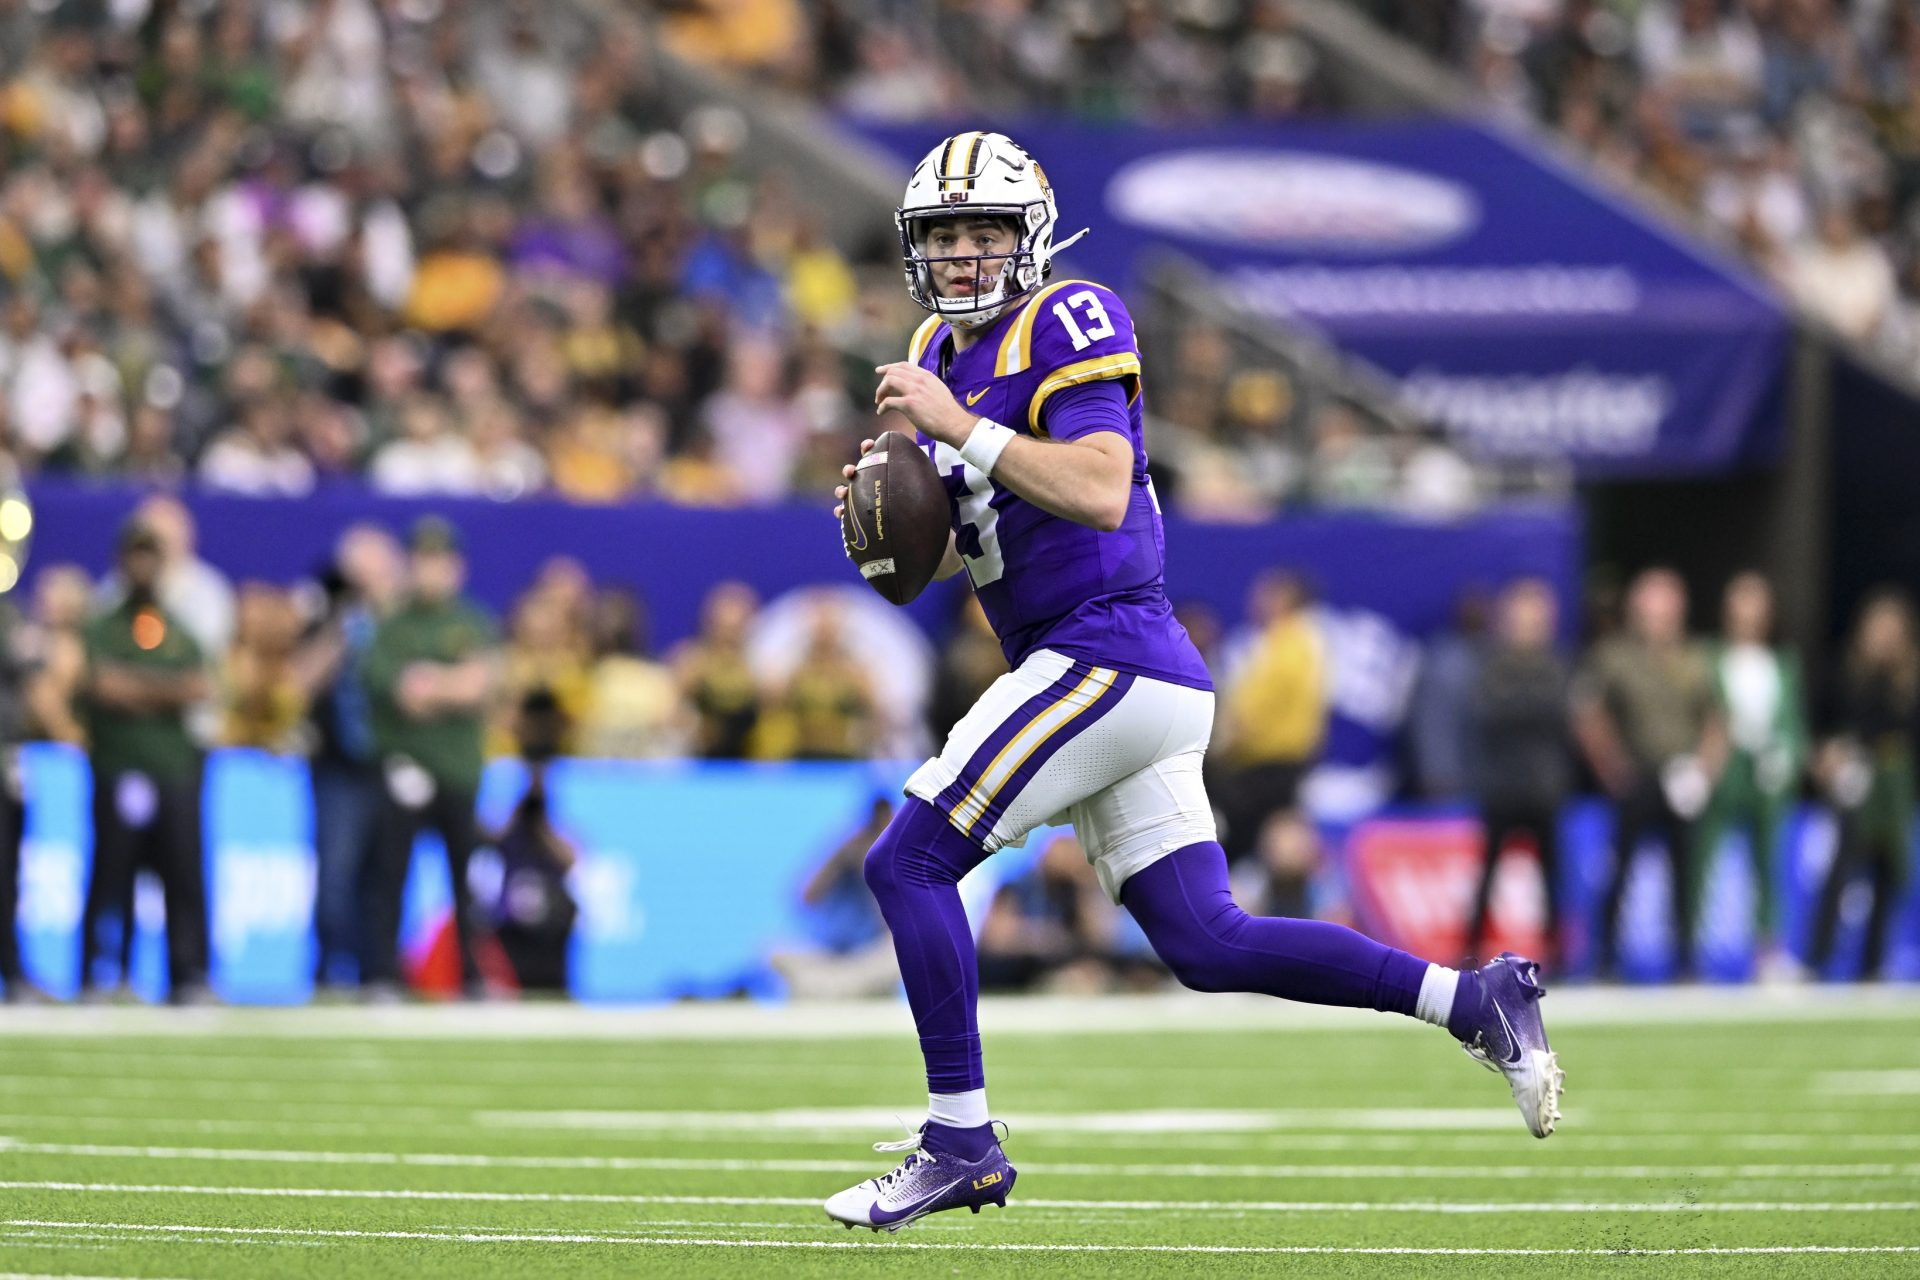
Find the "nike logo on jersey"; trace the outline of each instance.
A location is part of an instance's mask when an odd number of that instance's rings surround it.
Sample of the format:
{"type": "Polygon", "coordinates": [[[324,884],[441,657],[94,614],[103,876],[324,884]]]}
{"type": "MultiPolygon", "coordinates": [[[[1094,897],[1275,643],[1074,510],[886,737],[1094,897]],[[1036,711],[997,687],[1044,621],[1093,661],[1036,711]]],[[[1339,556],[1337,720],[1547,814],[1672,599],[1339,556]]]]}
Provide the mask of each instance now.
{"type": "Polygon", "coordinates": [[[968,393],[965,398],[967,406],[971,407],[982,397],[987,393],[988,388],[984,388],[976,392],[968,393]]]}

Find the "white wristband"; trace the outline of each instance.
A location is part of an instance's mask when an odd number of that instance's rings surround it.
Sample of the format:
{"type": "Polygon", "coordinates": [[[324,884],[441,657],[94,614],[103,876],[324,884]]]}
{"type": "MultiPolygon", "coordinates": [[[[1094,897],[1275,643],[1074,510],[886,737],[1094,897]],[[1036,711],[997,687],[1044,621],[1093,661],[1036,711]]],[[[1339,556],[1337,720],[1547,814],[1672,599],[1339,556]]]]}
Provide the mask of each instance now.
{"type": "Polygon", "coordinates": [[[983,474],[990,475],[999,457],[1017,434],[1013,429],[984,418],[979,418],[969,436],[958,451],[962,459],[983,474]]]}

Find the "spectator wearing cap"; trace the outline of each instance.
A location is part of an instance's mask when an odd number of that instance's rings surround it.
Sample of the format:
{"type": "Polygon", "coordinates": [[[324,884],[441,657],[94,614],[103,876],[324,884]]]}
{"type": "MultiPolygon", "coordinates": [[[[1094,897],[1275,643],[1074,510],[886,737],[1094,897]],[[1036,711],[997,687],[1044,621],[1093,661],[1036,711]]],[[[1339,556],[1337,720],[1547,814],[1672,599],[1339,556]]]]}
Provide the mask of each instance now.
{"type": "MultiPolygon", "coordinates": [[[[133,518],[156,537],[163,558],[157,588],[159,604],[182,620],[206,654],[224,653],[231,643],[235,628],[237,607],[234,590],[222,572],[197,555],[197,530],[193,514],[176,496],[162,493],[147,497],[136,510],[133,518]]],[[[116,604],[123,588],[120,573],[110,574],[102,589],[103,604],[116,604]]]]}
{"type": "Polygon", "coordinates": [[[90,740],[94,850],[81,927],[81,987],[83,998],[96,991],[100,921],[111,912],[120,916],[121,981],[125,980],[132,929],[133,872],[143,864],[157,869],[163,884],[167,925],[170,998],[178,1004],[207,998],[207,909],[203,870],[200,801],[202,758],[187,725],[188,709],[210,697],[211,685],[200,645],[178,617],[159,602],[164,549],[156,531],[138,519],[122,528],[118,569],[125,589],[120,600],[84,632],[85,672],[81,686],[90,740]]]}
{"type": "Polygon", "coordinates": [[[405,583],[401,548],[392,534],[377,525],[358,524],[341,534],[328,580],[328,613],[302,644],[299,664],[313,682],[311,781],[314,800],[314,837],[317,862],[315,913],[317,983],[325,989],[365,975],[364,931],[370,898],[376,824],[382,809],[383,782],[372,720],[371,700],[362,675],[382,618],[397,608],[405,583]]]}
{"type": "Polygon", "coordinates": [[[365,980],[376,999],[393,993],[398,976],[398,938],[401,902],[415,838],[424,827],[437,831],[444,841],[450,873],[464,985],[471,995],[481,987],[473,936],[475,926],[467,886],[467,864],[477,842],[475,803],[483,762],[482,745],[486,712],[498,681],[497,631],[493,620],[462,594],[466,569],[457,530],[442,518],[426,517],[410,530],[409,594],[398,609],[380,623],[362,669],[371,700],[374,741],[381,763],[385,793],[376,829],[372,894],[367,925],[365,980]]]}

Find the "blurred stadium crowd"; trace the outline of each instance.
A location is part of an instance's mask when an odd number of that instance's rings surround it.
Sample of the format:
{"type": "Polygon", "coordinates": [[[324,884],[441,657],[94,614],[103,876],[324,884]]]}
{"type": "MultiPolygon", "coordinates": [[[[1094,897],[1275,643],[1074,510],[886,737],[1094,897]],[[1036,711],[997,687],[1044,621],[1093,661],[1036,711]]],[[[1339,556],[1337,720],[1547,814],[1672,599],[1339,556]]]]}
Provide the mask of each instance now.
{"type": "MultiPolygon", "coordinates": [[[[595,503],[654,496],[685,504],[730,505],[826,491],[867,425],[874,364],[897,357],[919,314],[904,294],[893,231],[877,210],[871,240],[851,255],[833,245],[804,190],[743,160],[745,117],[726,107],[677,114],[654,89],[649,27],[617,11],[454,0],[339,0],[309,5],[19,1],[0,5],[0,443],[19,468],[265,496],[299,495],[342,479],[391,494],[552,495],[595,503]]],[[[1158,406],[1156,480],[1169,503],[1201,513],[1257,517],[1294,503],[1455,511],[1480,498],[1466,464],[1433,441],[1389,440],[1349,406],[1309,404],[1307,391],[1199,336],[1158,406]]],[[[708,13],[701,5],[669,7],[661,37],[685,56],[784,79],[805,94],[856,109],[902,115],[896,96],[959,83],[952,68],[927,68],[898,29],[843,4],[803,8],[777,0],[708,13]]],[[[1195,60],[1150,56],[1178,32],[1148,6],[1133,11],[1152,85],[1240,86],[1193,108],[1292,109],[1282,85],[1298,52],[1279,6],[1263,5],[1236,39],[1250,65],[1223,80],[1195,60]]],[[[1051,104],[1045,83],[1081,84],[1119,113],[1143,109],[1133,90],[1084,73],[1105,58],[1058,35],[1055,64],[1034,64],[1027,30],[992,21],[992,6],[945,6],[939,21],[1028,53],[989,60],[1019,92],[1051,104]]],[[[993,76],[922,107],[1000,102],[993,76]]]]}
{"type": "Polygon", "coordinates": [[[573,6],[413,3],[94,4],[0,5],[0,425],[19,465],[265,495],[302,493],[339,476],[362,474],[380,492],[515,495],[541,490],[592,502],[655,494],[690,503],[754,501],[831,483],[851,430],[847,352],[893,355],[912,320],[893,252],[857,268],[822,238],[803,194],[734,164],[744,121],[725,109],[672,121],[653,93],[643,25],[617,15],[589,25],[573,6]]]}
{"type": "MultiPolygon", "coordinates": [[[[1655,192],[1748,256],[1790,296],[1846,336],[1869,342],[1910,368],[1920,356],[1920,12],[1909,0],[1350,0],[1386,30],[1457,67],[1498,115],[1551,126],[1597,167],[1655,192]]],[[[915,17],[882,0],[822,0],[808,6],[817,25],[818,70],[840,107],[888,119],[1037,111],[1157,122],[1279,115],[1339,108],[1338,92],[1313,44],[1296,29],[1285,0],[1202,0],[1101,4],[1048,0],[938,5],[915,17]],[[857,36],[855,18],[896,20],[857,36]],[[964,65],[940,51],[970,50],[964,65]]],[[[703,50],[716,58],[751,61],[752,52],[715,41],[703,50]]]]}
{"type": "Polygon", "coordinates": [[[1920,357],[1920,74],[1920,10],[1906,0],[1648,0],[1639,3],[1575,0],[1471,0],[1432,6],[1395,0],[1372,0],[1372,8],[1426,31],[1435,51],[1454,58],[1502,112],[1554,125],[1596,165],[1660,192],[1742,249],[1797,302],[1842,333],[1876,346],[1910,369],[1920,357]],[[1418,10],[1448,9],[1444,23],[1418,10]]]}

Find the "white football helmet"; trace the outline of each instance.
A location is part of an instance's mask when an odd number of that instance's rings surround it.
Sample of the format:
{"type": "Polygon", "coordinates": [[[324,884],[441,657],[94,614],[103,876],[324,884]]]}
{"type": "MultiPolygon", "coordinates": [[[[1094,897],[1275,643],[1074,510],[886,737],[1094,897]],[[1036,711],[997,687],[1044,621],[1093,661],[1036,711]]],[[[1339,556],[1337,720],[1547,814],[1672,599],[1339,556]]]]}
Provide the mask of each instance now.
{"type": "Polygon", "coordinates": [[[1053,240],[1058,215],[1051,186],[1041,166],[1019,145],[1000,133],[972,131],[951,136],[931,150],[915,169],[895,217],[909,291],[915,301],[957,328],[970,329],[992,322],[1012,302],[1040,285],[1050,272],[1051,257],[1087,233],[1084,229],[1057,246],[1053,240]],[[965,215],[1008,218],[1018,225],[1017,244],[1012,254],[977,257],[976,292],[965,297],[945,298],[938,296],[926,247],[932,223],[965,215]]]}

